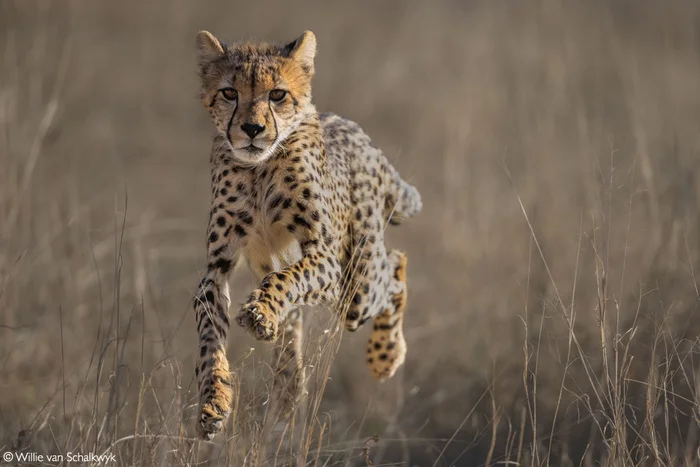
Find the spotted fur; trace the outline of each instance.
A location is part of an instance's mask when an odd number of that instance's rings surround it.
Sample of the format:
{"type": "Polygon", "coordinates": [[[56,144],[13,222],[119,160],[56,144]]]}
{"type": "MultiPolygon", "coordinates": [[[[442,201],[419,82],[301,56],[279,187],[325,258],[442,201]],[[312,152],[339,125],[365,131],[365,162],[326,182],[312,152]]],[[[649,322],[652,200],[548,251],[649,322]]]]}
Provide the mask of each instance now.
{"type": "Polygon", "coordinates": [[[236,322],[260,340],[277,341],[277,376],[275,385],[284,404],[293,405],[303,395],[304,379],[300,306],[326,304],[346,311],[344,318],[346,328],[354,331],[367,320],[375,318],[367,359],[373,375],[380,379],[390,378],[404,361],[406,348],[401,327],[406,303],[405,255],[395,250],[388,254],[383,241],[385,225],[417,214],[422,206],[417,189],[405,182],[357,124],[333,114],[318,114],[311,100],[311,80],[313,76],[316,38],[308,31],[294,41],[282,46],[252,42],[224,45],[205,30],[197,35],[199,70],[202,83],[201,98],[217,129],[211,154],[212,200],[207,237],[208,265],[195,297],[194,305],[200,342],[196,370],[200,399],[199,432],[206,439],[220,431],[230,411],[233,394],[232,378],[224,350],[230,323],[228,279],[235,265],[243,259],[262,281],[237,313],[236,322]],[[347,297],[349,306],[337,306],[347,297]],[[351,291],[345,298],[340,291],[351,291]]]}

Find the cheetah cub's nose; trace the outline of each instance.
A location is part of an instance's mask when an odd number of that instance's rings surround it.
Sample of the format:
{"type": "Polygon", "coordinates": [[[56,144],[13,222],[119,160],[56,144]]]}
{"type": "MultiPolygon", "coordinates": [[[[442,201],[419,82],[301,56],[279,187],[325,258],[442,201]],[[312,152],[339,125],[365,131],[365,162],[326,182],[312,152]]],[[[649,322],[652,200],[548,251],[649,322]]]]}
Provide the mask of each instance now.
{"type": "Polygon", "coordinates": [[[252,140],[258,134],[265,130],[265,126],[260,125],[252,123],[246,123],[242,125],[241,124],[241,128],[252,140]]]}

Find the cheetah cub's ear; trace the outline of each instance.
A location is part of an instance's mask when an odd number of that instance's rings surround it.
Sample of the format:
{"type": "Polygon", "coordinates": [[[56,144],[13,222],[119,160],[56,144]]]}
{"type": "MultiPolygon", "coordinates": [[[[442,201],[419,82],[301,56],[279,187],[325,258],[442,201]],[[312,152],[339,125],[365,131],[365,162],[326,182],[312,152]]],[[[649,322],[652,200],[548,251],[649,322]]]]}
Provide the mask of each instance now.
{"type": "Polygon", "coordinates": [[[218,40],[210,32],[202,30],[196,35],[196,44],[197,56],[199,64],[202,65],[224,54],[224,49],[218,40]]]}
{"type": "Polygon", "coordinates": [[[314,60],[316,52],[316,38],[313,32],[309,31],[306,31],[295,40],[285,46],[283,50],[283,55],[287,56],[299,62],[306,73],[310,74],[314,74],[314,60]]]}

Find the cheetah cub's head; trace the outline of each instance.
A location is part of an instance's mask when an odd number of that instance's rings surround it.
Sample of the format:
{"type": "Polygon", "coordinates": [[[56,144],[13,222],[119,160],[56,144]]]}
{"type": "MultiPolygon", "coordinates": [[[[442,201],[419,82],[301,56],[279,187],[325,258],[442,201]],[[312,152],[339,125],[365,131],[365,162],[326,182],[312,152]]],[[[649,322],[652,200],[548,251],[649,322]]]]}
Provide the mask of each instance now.
{"type": "Polygon", "coordinates": [[[223,44],[207,31],[200,31],[196,39],[199,72],[202,84],[201,95],[202,102],[209,110],[216,128],[227,140],[236,159],[248,163],[260,163],[270,157],[276,149],[315,109],[311,101],[311,82],[314,71],[316,40],[313,32],[307,31],[291,43],[284,45],[249,42],[230,45],[223,44]]]}

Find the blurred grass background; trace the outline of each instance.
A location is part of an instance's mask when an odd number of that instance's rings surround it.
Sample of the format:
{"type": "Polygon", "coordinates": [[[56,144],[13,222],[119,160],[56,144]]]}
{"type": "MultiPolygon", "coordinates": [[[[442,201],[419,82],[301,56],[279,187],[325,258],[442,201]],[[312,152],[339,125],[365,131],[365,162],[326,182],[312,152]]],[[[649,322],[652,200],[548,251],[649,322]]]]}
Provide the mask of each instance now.
{"type": "MultiPolygon", "coordinates": [[[[469,465],[698,465],[700,402],[698,283],[695,272],[700,265],[700,3],[681,0],[495,1],[270,2],[190,1],[119,2],[0,0],[0,448],[43,452],[118,452],[120,465],[190,465],[196,462],[236,465],[469,465]],[[197,390],[193,382],[196,335],[190,300],[203,268],[209,191],[208,154],[213,127],[198,101],[193,35],[206,28],[222,39],[291,40],[307,28],[316,32],[319,44],[314,92],[318,110],[335,112],[359,122],[403,175],[423,192],[424,210],[418,218],[387,233],[388,243],[409,253],[408,355],[405,368],[384,385],[372,381],[363,359],[368,329],[343,334],[335,361],[322,325],[329,312],[317,310],[307,353],[326,370],[313,372],[313,409],[295,428],[307,435],[294,442],[291,429],[271,438],[262,436],[271,350],[234,327],[228,351],[242,391],[227,433],[210,444],[192,441],[197,390]]],[[[233,307],[256,285],[251,275],[242,271],[234,276],[233,307]]]]}

